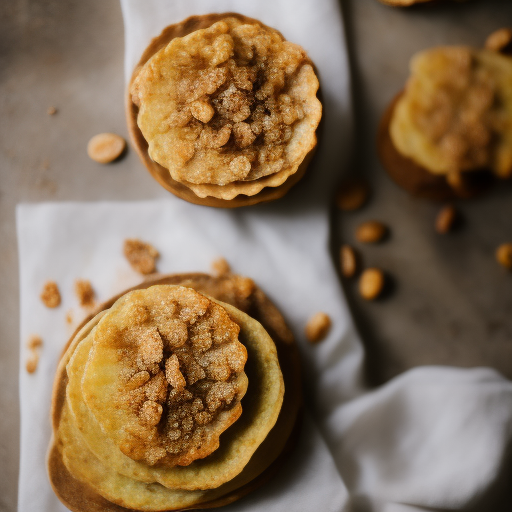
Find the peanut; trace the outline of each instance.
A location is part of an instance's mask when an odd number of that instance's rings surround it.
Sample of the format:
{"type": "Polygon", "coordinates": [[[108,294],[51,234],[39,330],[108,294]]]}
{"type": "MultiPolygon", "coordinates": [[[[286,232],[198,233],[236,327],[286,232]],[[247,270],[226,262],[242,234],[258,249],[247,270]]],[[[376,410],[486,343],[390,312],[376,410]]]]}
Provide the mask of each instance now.
{"type": "Polygon", "coordinates": [[[453,227],[456,220],[457,212],[453,205],[449,205],[442,208],[439,212],[436,218],[435,224],[435,228],[437,232],[441,234],[445,234],[451,231],[453,227]]]}
{"type": "Polygon", "coordinates": [[[336,204],[339,209],[343,211],[352,211],[360,209],[367,201],[370,194],[370,189],[367,183],[362,180],[347,180],[341,184],[336,196],[336,204]]]}
{"type": "Polygon", "coordinates": [[[331,326],[331,319],[327,314],[322,312],[318,312],[311,317],[308,321],[305,328],[305,333],[308,340],[313,344],[317,343],[321,341],[325,338],[329,331],[331,326]]]}
{"type": "Polygon", "coordinates": [[[353,248],[349,245],[346,244],[341,247],[340,252],[340,266],[343,277],[347,278],[351,278],[356,274],[357,270],[357,256],[353,248]]]}
{"type": "Polygon", "coordinates": [[[377,268],[369,268],[364,271],[361,276],[359,284],[359,290],[362,297],[367,300],[373,300],[377,298],[382,292],[384,287],[385,280],[383,272],[377,268]]]}
{"type": "Polygon", "coordinates": [[[511,44],[512,40],[512,29],[508,28],[502,28],[497,30],[490,34],[486,40],[485,44],[485,48],[492,51],[500,52],[506,49],[511,44]]]}
{"type": "Polygon", "coordinates": [[[87,148],[87,152],[89,157],[96,162],[105,164],[114,161],[122,154],[126,147],[126,141],[121,136],[111,133],[101,133],[96,135],[90,139],[87,148]]]}
{"type": "Polygon", "coordinates": [[[359,242],[366,243],[377,243],[383,240],[387,233],[388,229],[384,224],[378,221],[368,221],[359,225],[356,231],[356,238],[359,242]]]}
{"type": "Polygon", "coordinates": [[[499,263],[504,267],[512,271],[512,243],[504,243],[497,248],[496,253],[496,258],[499,263]]]}

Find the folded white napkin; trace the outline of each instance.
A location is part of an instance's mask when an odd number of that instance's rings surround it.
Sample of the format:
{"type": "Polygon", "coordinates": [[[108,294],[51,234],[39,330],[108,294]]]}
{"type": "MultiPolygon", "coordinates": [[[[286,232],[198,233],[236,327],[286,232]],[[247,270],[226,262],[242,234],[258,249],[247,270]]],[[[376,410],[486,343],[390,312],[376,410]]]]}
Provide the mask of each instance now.
{"type": "Polygon", "coordinates": [[[140,280],[122,257],[122,243],[126,237],[139,237],[155,245],[161,253],[160,272],[208,271],[212,259],[224,255],[236,272],[253,277],[283,312],[295,332],[303,354],[306,392],[309,408],[297,450],[271,483],[227,508],[232,511],[367,511],[406,512],[431,507],[458,509],[485,490],[495,478],[512,427],[511,412],[512,384],[489,369],[461,370],[442,368],[421,368],[410,371],[376,391],[365,394],[361,381],[362,349],[328,254],[328,197],[343,163],[350,132],[350,105],[348,71],[340,13],[336,0],[183,1],[155,0],[121,0],[126,28],[126,77],[149,40],[165,26],[193,14],[234,11],[258,18],[281,31],[287,38],[304,46],[318,67],[323,91],[325,120],[319,153],[308,175],[287,197],[273,204],[229,211],[194,206],[170,196],[165,200],[142,202],[63,203],[18,206],[17,215],[20,268],[21,325],[20,395],[21,407],[21,451],[18,512],[57,512],[66,510],[52,493],[43,463],[50,436],[49,410],[52,381],[58,358],[71,330],[64,317],[72,309],[75,323],[82,314],[72,291],[75,278],[90,278],[100,302],[140,280]],[[327,339],[316,347],[309,346],[302,335],[308,316],[321,309],[333,317],[333,327],[327,339]],[[24,344],[32,332],[41,335],[44,341],[37,373],[28,375],[24,367],[28,352],[24,344]],[[45,309],[38,297],[45,280],[54,278],[61,288],[63,304],[55,310],[45,309]]]}

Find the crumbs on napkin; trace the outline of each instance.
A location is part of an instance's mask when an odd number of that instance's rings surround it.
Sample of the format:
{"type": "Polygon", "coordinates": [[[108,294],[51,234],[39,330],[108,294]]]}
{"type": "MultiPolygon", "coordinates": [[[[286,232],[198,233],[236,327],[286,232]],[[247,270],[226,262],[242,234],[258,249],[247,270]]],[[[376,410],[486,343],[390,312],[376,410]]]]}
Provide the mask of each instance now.
{"type": "Polygon", "coordinates": [[[158,251],[150,244],[137,239],[126,239],[124,242],[124,255],[134,270],[144,275],[150,274],[156,272],[156,261],[160,256],[158,251]]]}
{"type": "Polygon", "coordinates": [[[79,301],[80,306],[89,308],[95,306],[95,293],[89,280],[81,279],[77,279],[75,282],[75,293],[79,301]]]}
{"type": "Polygon", "coordinates": [[[49,280],[44,285],[40,297],[44,305],[49,308],[55,308],[59,306],[61,302],[61,297],[57,282],[49,280]]]}

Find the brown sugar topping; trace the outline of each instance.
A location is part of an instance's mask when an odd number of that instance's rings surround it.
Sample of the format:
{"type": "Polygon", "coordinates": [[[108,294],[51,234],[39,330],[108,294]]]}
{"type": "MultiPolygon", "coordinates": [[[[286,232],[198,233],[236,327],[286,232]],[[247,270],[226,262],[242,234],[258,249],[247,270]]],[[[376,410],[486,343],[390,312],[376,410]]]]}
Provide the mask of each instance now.
{"type": "Polygon", "coordinates": [[[95,303],[94,299],[95,297],[95,293],[89,280],[76,279],[75,284],[75,292],[77,297],[79,301],[80,306],[85,307],[92,307],[95,303]]]}
{"type": "Polygon", "coordinates": [[[153,246],[138,239],[127,239],[124,243],[124,254],[133,269],[138,272],[145,275],[153,273],[156,271],[156,261],[159,257],[159,253],[153,246]]]}
{"type": "MultiPolygon", "coordinates": [[[[284,40],[277,31],[257,24],[246,24],[234,18],[226,18],[205,29],[198,30],[182,38],[175,38],[147,62],[135,80],[131,90],[133,102],[140,107],[138,124],[148,143],[150,156],[170,171],[174,179],[185,183],[223,185],[237,181],[249,181],[275,173],[294,164],[294,152],[287,149],[292,145],[299,150],[301,133],[305,126],[310,107],[308,100],[314,99],[313,111],[318,109],[316,94],[318,83],[309,59],[302,48],[284,40]]],[[[298,155],[301,162],[304,155],[298,155]]]]}
{"type": "Polygon", "coordinates": [[[43,289],[41,293],[40,297],[44,305],[49,308],[54,308],[59,306],[61,302],[61,297],[59,289],[57,283],[54,281],[47,281],[44,285],[43,289]]]}
{"type": "MultiPolygon", "coordinates": [[[[136,325],[116,326],[114,342],[124,370],[119,397],[121,407],[129,409],[137,419],[125,427],[126,433],[120,448],[127,456],[150,464],[185,465],[214,451],[218,446],[218,435],[238,417],[241,411],[239,402],[246,389],[239,379],[244,370],[247,354],[245,347],[238,340],[239,326],[232,321],[224,309],[211,300],[189,288],[174,287],[165,301],[160,294],[155,300],[134,300],[123,316],[133,324],[133,318],[137,319],[136,325]],[[226,414],[232,416],[226,427],[221,425],[226,414]],[[142,308],[147,314],[138,314],[142,308]]],[[[103,334],[99,329],[95,338],[101,342],[103,334]]],[[[110,327],[104,335],[110,337],[114,331],[110,327]]]]}

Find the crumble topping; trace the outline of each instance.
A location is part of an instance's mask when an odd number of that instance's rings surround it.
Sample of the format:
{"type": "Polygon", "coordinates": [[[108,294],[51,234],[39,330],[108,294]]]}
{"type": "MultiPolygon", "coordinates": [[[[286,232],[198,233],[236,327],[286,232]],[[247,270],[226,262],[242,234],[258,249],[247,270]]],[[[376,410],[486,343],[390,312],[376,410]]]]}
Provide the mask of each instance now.
{"type": "Polygon", "coordinates": [[[134,270],[145,275],[153,273],[156,271],[156,261],[160,256],[158,251],[150,244],[137,239],[125,239],[123,251],[126,258],[134,270]]]}
{"type": "Polygon", "coordinates": [[[191,288],[173,287],[164,293],[143,297],[137,295],[126,305],[120,320],[103,331],[98,329],[95,336],[95,343],[108,343],[116,347],[121,370],[120,389],[113,402],[130,413],[131,420],[125,425],[120,448],[127,456],[151,464],[186,465],[198,458],[205,457],[218,447],[220,433],[235,421],[241,413],[240,400],[246,390],[246,381],[240,379],[247,357],[246,349],[238,340],[239,326],[233,322],[223,308],[191,288]]]}
{"type": "Polygon", "coordinates": [[[315,131],[321,116],[321,106],[316,96],[318,81],[305,51],[299,46],[284,40],[277,31],[257,24],[246,24],[234,18],[226,18],[205,29],[198,30],[182,38],[175,38],[148,61],[134,81],[131,91],[134,103],[139,106],[138,124],[149,145],[149,155],[157,162],[170,171],[173,178],[186,184],[199,184],[224,185],[238,181],[250,181],[291,168],[295,170],[316,142],[315,131]]]}
{"type": "Polygon", "coordinates": [[[59,289],[57,283],[54,281],[47,281],[44,285],[40,297],[44,305],[49,308],[54,308],[59,306],[61,302],[61,297],[59,289]]]}
{"type": "Polygon", "coordinates": [[[396,106],[390,128],[390,134],[397,149],[404,155],[408,156],[433,173],[455,176],[460,172],[487,168],[493,170],[500,177],[512,176],[512,99],[509,92],[512,85],[512,58],[487,50],[478,51],[467,47],[442,47],[423,52],[414,57],[411,64],[412,75],[407,84],[405,93],[396,106]]]}

